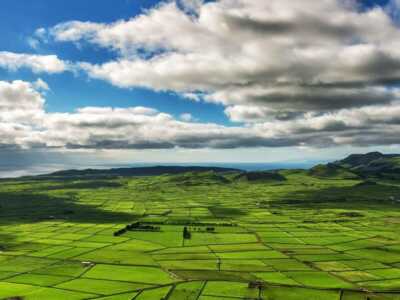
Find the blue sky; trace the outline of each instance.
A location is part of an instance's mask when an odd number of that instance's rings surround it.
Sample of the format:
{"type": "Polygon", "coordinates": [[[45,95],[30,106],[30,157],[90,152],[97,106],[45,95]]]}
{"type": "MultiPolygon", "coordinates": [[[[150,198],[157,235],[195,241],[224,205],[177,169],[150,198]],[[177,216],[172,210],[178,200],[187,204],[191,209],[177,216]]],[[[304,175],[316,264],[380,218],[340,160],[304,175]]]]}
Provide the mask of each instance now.
{"type": "Polygon", "coordinates": [[[332,0],[321,2],[308,0],[300,4],[286,0],[263,3],[253,0],[229,0],[213,1],[191,0],[162,1],[138,0],[79,0],[62,1],[40,0],[3,0],[0,15],[0,101],[1,112],[0,123],[1,151],[5,154],[16,150],[30,161],[35,161],[38,153],[52,154],[52,163],[73,160],[80,161],[82,156],[94,162],[128,162],[264,161],[292,161],[327,160],[354,152],[363,152],[378,149],[384,152],[398,152],[398,120],[394,114],[399,108],[400,55],[396,49],[399,32],[398,21],[400,0],[380,0],[350,1],[332,0]]]}
{"type": "MultiPolygon", "coordinates": [[[[79,60],[100,63],[116,57],[114,53],[104,49],[85,46],[80,48],[67,43],[52,44],[42,44],[36,49],[32,49],[27,41],[37,28],[48,28],[64,21],[75,20],[98,22],[112,22],[122,19],[126,20],[131,18],[147,9],[154,7],[160,1],[144,0],[119,0],[115,1],[101,0],[97,1],[95,6],[91,0],[52,1],[48,0],[28,1],[15,1],[5,0],[2,4],[4,9],[0,10],[0,33],[2,37],[0,41],[0,49],[6,51],[27,53],[35,53],[44,55],[57,53],[61,59],[74,61],[79,60]]],[[[105,106],[109,105],[123,107],[152,104],[151,106],[165,112],[177,115],[190,111],[195,111],[196,118],[209,122],[216,122],[228,125],[228,120],[224,114],[222,106],[195,103],[182,100],[180,96],[170,92],[155,92],[149,89],[137,88],[127,90],[114,87],[106,83],[94,80],[88,80],[83,76],[78,77],[70,73],[47,76],[43,75],[39,76],[51,85],[52,92],[47,95],[47,109],[54,112],[71,111],[81,106],[105,106]]],[[[28,71],[11,72],[0,69],[0,79],[5,80],[13,80],[17,79],[34,80],[38,76],[28,71]]]]}

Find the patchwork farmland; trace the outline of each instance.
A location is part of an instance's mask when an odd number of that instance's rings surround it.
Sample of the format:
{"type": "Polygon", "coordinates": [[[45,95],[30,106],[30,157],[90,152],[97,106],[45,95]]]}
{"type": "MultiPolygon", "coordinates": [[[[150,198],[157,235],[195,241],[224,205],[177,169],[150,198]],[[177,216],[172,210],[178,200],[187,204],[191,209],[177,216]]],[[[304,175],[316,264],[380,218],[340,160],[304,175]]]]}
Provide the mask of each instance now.
{"type": "Polygon", "coordinates": [[[332,178],[320,178],[300,170],[278,172],[284,180],[274,177],[254,180],[234,173],[198,172],[146,177],[78,178],[32,178],[3,180],[0,185],[0,299],[41,299],[164,300],[295,299],[324,300],[400,299],[400,206],[395,199],[400,193],[400,184],[393,180],[383,180],[373,185],[364,183],[362,179],[332,178]]]}

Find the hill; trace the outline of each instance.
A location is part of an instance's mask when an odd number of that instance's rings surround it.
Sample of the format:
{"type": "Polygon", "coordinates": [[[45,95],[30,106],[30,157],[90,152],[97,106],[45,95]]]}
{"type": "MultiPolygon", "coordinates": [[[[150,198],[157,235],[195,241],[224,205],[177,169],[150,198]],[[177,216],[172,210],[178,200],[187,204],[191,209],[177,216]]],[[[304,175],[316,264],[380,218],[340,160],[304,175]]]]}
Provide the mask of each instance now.
{"type": "Polygon", "coordinates": [[[37,176],[36,178],[43,179],[57,179],[80,178],[105,178],[122,177],[145,176],[155,176],[168,174],[173,175],[188,173],[197,173],[212,172],[217,174],[231,172],[242,172],[242,170],[230,168],[214,167],[186,166],[156,166],[152,167],[144,167],[124,168],[102,169],[69,170],[59,171],[44,175],[37,176]]]}
{"type": "Polygon", "coordinates": [[[383,154],[379,152],[373,152],[365,154],[353,154],[342,160],[337,161],[333,163],[334,166],[345,169],[360,176],[364,178],[371,177],[385,178],[392,179],[396,179],[400,178],[400,155],[396,154],[383,154]]]}
{"type": "MultiPolygon", "coordinates": [[[[252,171],[246,172],[242,170],[233,168],[190,166],[155,166],[153,167],[142,167],[102,169],[66,170],[56,172],[44,175],[25,177],[20,179],[44,180],[48,179],[55,180],[80,179],[107,179],[121,177],[150,176],[168,175],[181,175],[187,173],[204,173],[211,172],[213,175],[208,174],[209,179],[198,178],[194,181],[210,181],[223,183],[233,180],[244,180],[252,182],[284,181],[286,179],[282,172],[272,171],[252,171]],[[224,177],[219,177],[216,175],[224,173],[224,177]]],[[[304,173],[312,177],[328,179],[356,179],[365,178],[400,179],[400,154],[383,154],[379,152],[371,152],[366,154],[353,154],[343,159],[330,163],[317,165],[309,170],[303,170],[304,173]]]]}
{"type": "Polygon", "coordinates": [[[330,163],[326,164],[327,165],[320,164],[310,169],[308,173],[310,176],[323,178],[330,179],[358,179],[359,177],[358,175],[354,173],[343,167],[330,163]]]}
{"type": "Polygon", "coordinates": [[[206,172],[189,172],[170,176],[166,176],[166,181],[180,185],[187,186],[204,185],[221,184],[225,184],[231,182],[227,178],[221,175],[228,172],[220,172],[208,171],[206,172]]]}

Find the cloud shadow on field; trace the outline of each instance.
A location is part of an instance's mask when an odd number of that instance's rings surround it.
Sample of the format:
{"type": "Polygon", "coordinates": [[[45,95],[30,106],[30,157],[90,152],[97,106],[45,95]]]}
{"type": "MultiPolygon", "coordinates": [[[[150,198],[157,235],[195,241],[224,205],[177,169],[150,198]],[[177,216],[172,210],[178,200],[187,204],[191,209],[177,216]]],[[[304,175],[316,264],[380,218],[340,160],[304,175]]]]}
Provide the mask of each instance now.
{"type": "Polygon", "coordinates": [[[137,215],[120,212],[106,211],[93,206],[76,203],[73,194],[58,196],[44,194],[24,192],[0,192],[0,218],[3,224],[12,224],[31,223],[49,220],[65,220],[70,222],[83,223],[100,223],[129,222],[135,219],[137,215]]]}
{"type": "Polygon", "coordinates": [[[373,207],[385,205],[393,205],[393,199],[400,199],[400,188],[399,186],[376,183],[377,184],[360,183],[352,186],[332,187],[327,187],[319,189],[307,189],[290,192],[284,195],[278,200],[274,202],[274,205],[279,206],[295,206],[301,208],[333,208],[331,209],[339,208],[356,209],[358,210],[369,209],[373,207]]]}

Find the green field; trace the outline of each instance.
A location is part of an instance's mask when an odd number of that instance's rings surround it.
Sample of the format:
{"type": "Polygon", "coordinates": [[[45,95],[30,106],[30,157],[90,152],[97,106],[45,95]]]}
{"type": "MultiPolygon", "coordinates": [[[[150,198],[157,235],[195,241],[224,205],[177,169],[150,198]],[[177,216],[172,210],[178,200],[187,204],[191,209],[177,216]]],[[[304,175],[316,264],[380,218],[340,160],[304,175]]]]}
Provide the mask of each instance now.
{"type": "Polygon", "coordinates": [[[362,180],[348,176],[329,178],[314,175],[302,170],[280,171],[282,178],[263,180],[246,180],[233,172],[220,174],[208,172],[147,177],[77,178],[33,178],[2,180],[0,184],[0,299],[40,299],[175,300],[217,300],[250,299],[289,300],[293,299],[324,300],[400,299],[400,203],[392,200],[400,197],[400,180],[380,180],[375,184],[360,184],[362,180]],[[114,233],[133,223],[137,227],[115,236],[114,233]],[[184,226],[191,236],[184,239],[184,226]]]}

